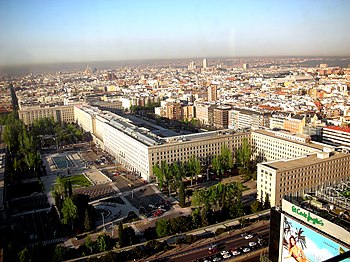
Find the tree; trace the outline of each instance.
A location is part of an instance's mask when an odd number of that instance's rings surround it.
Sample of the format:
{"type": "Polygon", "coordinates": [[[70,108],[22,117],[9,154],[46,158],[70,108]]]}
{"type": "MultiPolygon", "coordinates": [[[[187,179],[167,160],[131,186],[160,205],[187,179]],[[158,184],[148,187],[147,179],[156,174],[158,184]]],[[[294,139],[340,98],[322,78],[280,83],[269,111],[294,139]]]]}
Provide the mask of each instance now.
{"type": "Polygon", "coordinates": [[[225,171],[223,166],[222,163],[221,155],[217,155],[219,156],[214,156],[214,158],[212,160],[212,167],[215,172],[216,172],[218,177],[220,177],[221,174],[224,174],[224,170],[225,171]]]}
{"type": "Polygon", "coordinates": [[[157,182],[159,186],[159,188],[162,188],[163,187],[164,179],[164,173],[163,171],[158,164],[158,163],[153,165],[153,173],[155,176],[157,180],[157,182]]]}
{"type": "Polygon", "coordinates": [[[26,246],[18,255],[18,258],[20,262],[31,262],[32,260],[32,258],[29,250],[26,246]]]}
{"type": "Polygon", "coordinates": [[[59,262],[65,260],[65,256],[67,251],[66,248],[59,245],[56,245],[54,250],[53,259],[52,257],[53,262],[59,262]]]}
{"type": "Polygon", "coordinates": [[[85,239],[85,243],[84,241],[85,246],[89,249],[91,255],[93,253],[94,247],[95,246],[93,241],[92,240],[90,236],[87,236],[85,239]]]}
{"type": "Polygon", "coordinates": [[[161,168],[164,178],[163,178],[166,183],[168,191],[168,195],[170,196],[171,190],[170,186],[173,178],[172,170],[169,165],[166,161],[162,161],[161,164],[161,168]]]}
{"type": "Polygon", "coordinates": [[[70,178],[68,181],[68,196],[71,197],[73,196],[72,185],[70,178]]]}
{"type": "Polygon", "coordinates": [[[248,139],[244,138],[242,142],[242,146],[236,151],[236,158],[237,164],[245,169],[249,169],[250,167],[250,163],[252,155],[252,151],[251,146],[249,143],[248,139]]]}
{"type": "Polygon", "coordinates": [[[156,232],[158,237],[164,237],[168,235],[169,233],[169,220],[163,219],[159,219],[161,220],[156,221],[156,232]]]}
{"type": "Polygon", "coordinates": [[[252,213],[256,213],[256,212],[260,211],[260,205],[259,201],[255,200],[251,205],[251,209],[252,213]]]}
{"type": "Polygon", "coordinates": [[[183,182],[181,182],[179,189],[179,203],[180,207],[185,207],[185,186],[183,182]]]}
{"type": "Polygon", "coordinates": [[[99,252],[103,252],[111,249],[112,248],[111,241],[111,237],[105,234],[101,234],[103,235],[99,235],[96,241],[96,242],[98,249],[99,252]]]}
{"type": "Polygon", "coordinates": [[[84,227],[85,231],[90,231],[93,229],[93,225],[92,221],[93,222],[90,216],[89,211],[90,210],[86,209],[84,215],[84,227]]]}
{"type": "Polygon", "coordinates": [[[176,189],[175,190],[181,186],[182,180],[185,175],[185,167],[183,163],[174,162],[172,166],[172,171],[174,182],[172,186],[176,189]]]}
{"type": "Polygon", "coordinates": [[[191,186],[193,183],[193,177],[196,177],[196,181],[197,179],[197,178],[200,173],[201,169],[201,165],[199,160],[193,155],[192,155],[189,160],[188,163],[189,174],[191,175],[191,186]]]}
{"type": "Polygon", "coordinates": [[[200,227],[202,223],[201,222],[201,212],[200,208],[196,208],[192,213],[192,220],[193,228],[198,228],[200,227]]]}
{"type": "Polygon", "coordinates": [[[122,247],[126,246],[126,237],[124,231],[123,223],[121,221],[118,226],[118,232],[119,246],[122,247]]]}
{"type": "Polygon", "coordinates": [[[63,224],[70,224],[72,227],[72,231],[73,229],[74,221],[77,217],[77,208],[70,197],[68,197],[64,199],[62,208],[61,212],[62,211],[63,218],[62,220],[63,224]]]}
{"type": "Polygon", "coordinates": [[[225,170],[231,170],[233,167],[233,157],[232,153],[226,145],[224,145],[221,149],[221,157],[222,165],[225,170]]]}
{"type": "Polygon", "coordinates": [[[264,209],[269,209],[270,207],[269,193],[268,195],[266,192],[265,196],[264,205],[264,209]]]}

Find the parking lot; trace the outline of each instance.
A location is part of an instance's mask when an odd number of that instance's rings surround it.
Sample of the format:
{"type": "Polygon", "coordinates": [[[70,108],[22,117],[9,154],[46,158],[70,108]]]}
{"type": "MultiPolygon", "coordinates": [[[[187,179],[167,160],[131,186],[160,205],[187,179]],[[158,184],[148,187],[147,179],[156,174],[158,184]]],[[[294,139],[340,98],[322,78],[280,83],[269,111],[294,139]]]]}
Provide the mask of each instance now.
{"type": "Polygon", "coordinates": [[[156,210],[158,207],[163,206],[163,210],[164,209],[166,201],[159,195],[161,194],[156,193],[150,185],[139,190],[136,190],[125,197],[135,208],[139,209],[141,214],[147,214],[153,210],[156,210]]]}

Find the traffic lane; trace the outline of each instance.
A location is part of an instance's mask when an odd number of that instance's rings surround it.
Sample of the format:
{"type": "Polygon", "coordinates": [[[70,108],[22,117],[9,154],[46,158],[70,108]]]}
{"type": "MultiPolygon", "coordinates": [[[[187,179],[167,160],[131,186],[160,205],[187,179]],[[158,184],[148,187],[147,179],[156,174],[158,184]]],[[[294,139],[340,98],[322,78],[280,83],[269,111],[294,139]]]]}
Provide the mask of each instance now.
{"type": "MultiPolygon", "coordinates": [[[[207,244],[206,246],[212,244],[223,245],[223,247],[219,249],[221,250],[228,250],[242,246],[248,245],[250,241],[251,242],[256,242],[257,240],[257,236],[261,235],[266,236],[268,235],[269,231],[268,225],[264,225],[263,227],[258,228],[253,231],[249,231],[256,235],[251,239],[246,240],[245,238],[240,235],[240,233],[236,235],[236,234],[228,237],[219,241],[211,241],[213,242],[207,244]]],[[[193,247],[193,249],[187,250],[183,256],[179,255],[179,256],[175,258],[171,258],[167,261],[189,261],[198,259],[211,256],[208,251],[208,248],[199,247],[201,249],[200,250],[191,252],[191,250],[198,248],[198,247],[193,247]]],[[[172,254],[171,257],[176,255],[177,254],[172,254]]],[[[178,253],[182,253],[185,251],[182,251],[178,253]]]]}
{"type": "MultiPolygon", "coordinates": [[[[215,255],[215,254],[209,254],[209,252],[207,248],[200,250],[196,252],[191,252],[191,253],[168,260],[169,261],[175,262],[188,261],[192,261],[208,257],[215,255]]],[[[239,238],[231,241],[227,241],[219,243],[218,244],[218,245],[223,244],[225,248],[221,248],[219,252],[215,253],[218,254],[223,250],[229,250],[237,248],[242,246],[246,246],[252,241],[256,242],[256,240],[254,241],[253,239],[247,240],[241,237],[239,238]]],[[[267,229],[264,233],[268,232],[268,230],[267,229]]],[[[254,249],[257,250],[259,249],[254,249]]]]}
{"type": "MultiPolygon", "coordinates": [[[[223,234],[217,237],[218,238],[205,239],[199,243],[197,242],[191,245],[184,248],[179,246],[177,249],[181,249],[180,251],[176,251],[176,248],[162,255],[157,255],[156,258],[160,258],[175,259],[175,256],[183,256],[200,252],[204,250],[204,256],[208,256],[208,249],[209,245],[229,242],[231,240],[240,239],[244,238],[240,235],[243,233],[249,233],[247,232],[254,233],[260,235],[264,235],[264,234],[268,236],[269,232],[269,223],[266,223],[266,221],[261,221],[256,224],[251,225],[247,228],[242,229],[233,231],[228,234],[223,234]]],[[[152,262],[152,257],[148,259],[152,262]]],[[[222,245],[221,250],[224,246],[222,245]]]]}

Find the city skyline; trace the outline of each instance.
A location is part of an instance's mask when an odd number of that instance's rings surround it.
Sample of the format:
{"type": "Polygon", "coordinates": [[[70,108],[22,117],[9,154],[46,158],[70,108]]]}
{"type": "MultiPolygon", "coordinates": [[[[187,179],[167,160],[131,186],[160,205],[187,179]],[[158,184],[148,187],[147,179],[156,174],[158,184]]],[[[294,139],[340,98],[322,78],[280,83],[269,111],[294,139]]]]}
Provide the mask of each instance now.
{"type": "Polygon", "coordinates": [[[168,1],[104,1],[100,2],[84,1],[37,1],[31,0],[26,2],[14,1],[0,1],[0,66],[28,64],[101,61],[112,61],[154,59],[171,59],[203,57],[282,56],[344,56],[349,55],[350,36],[345,33],[350,24],[347,13],[350,8],[350,2],[346,1],[223,1],[168,1]]]}

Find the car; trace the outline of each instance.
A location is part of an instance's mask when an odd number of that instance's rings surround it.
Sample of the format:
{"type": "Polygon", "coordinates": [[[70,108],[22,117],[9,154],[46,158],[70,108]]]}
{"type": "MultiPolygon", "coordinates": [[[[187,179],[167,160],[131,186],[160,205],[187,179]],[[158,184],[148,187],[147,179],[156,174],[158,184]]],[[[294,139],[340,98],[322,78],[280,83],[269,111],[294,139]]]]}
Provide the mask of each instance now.
{"type": "Polygon", "coordinates": [[[242,253],[238,250],[233,250],[232,253],[233,256],[237,256],[241,254],[242,253]]]}
{"type": "Polygon", "coordinates": [[[226,250],[224,250],[219,253],[222,255],[224,255],[230,253],[226,250]]]}
{"type": "Polygon", "coordinates": [[[220,258],[222,257],[217,256],[218,257],[214,257],[212,261],[215,262],[223,260],[220,258]]]}
{"type": "Polygon", "coordinates": [[[212,254],[218,252],[218,248],[217,245],[214,244],[212,245],[208,248],[209,253],[212,254]]]}
{"type": "Polygon", "coordinates": [[[245,237],[247,234],[248,233],[241,233],[241,237],[245,237]]]}
{"type": "Polygon", "coordinates": [[[249,239],[253,238],[253,235],[251,234],[249,234],[244,237],[245,239],[249,239]]]}
{"type": "Polygon", "coordinates": [[[256,246],[258,244],[255,242],[249,242],[249,246],[252,247],[256,246]]]}
{"type": "Polygon", "coordinates": [[[227,253],[222,256],[224,257],[222,258],[227,259],[231,257],[231,254],[229,253],[227,253]]]}
{"type": "Polygon", "coordinates": [[[250,252],[250,248],[247,247],[243,249],[244,254],[245,253],[250,252]]]}

